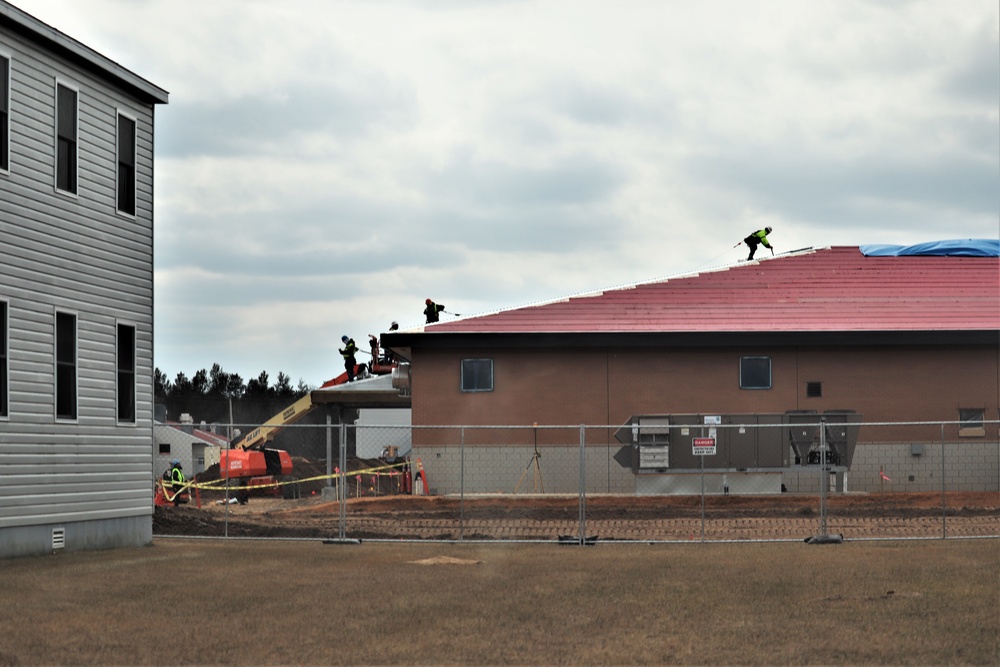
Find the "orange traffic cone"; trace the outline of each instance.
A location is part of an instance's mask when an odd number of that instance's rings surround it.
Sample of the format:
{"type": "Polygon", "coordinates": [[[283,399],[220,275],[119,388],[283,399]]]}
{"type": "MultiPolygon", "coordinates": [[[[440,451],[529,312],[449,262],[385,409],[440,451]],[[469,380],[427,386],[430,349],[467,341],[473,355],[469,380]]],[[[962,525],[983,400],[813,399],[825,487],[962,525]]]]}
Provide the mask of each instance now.
{"type": "Polygon", "coordinates": [[[418,470],[414,476],[414,484],[413,495],[424,495],[429,494],[429,485],[427,481],[427,476],[422,464],[422,460],[418,458],[417,461],[418,470]]]}

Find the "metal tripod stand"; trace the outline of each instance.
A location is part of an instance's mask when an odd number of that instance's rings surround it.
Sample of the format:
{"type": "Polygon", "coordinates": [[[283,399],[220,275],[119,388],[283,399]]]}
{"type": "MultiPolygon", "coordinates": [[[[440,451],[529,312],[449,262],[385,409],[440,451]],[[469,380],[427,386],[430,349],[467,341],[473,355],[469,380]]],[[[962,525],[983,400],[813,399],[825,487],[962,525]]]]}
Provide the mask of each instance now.
{"type": "Polygon", "coordinates": [[[533,454],[514,489],[514,493],[516,494],[528,473],[533,468],[534,493],[538,493],[540,487],[543,494],[544,492],[544,484],[541,473],[540,466],[540,460],[541,456],[537,444],[537,424],[535,424],[534,437],[534,450],[533,454]]]}

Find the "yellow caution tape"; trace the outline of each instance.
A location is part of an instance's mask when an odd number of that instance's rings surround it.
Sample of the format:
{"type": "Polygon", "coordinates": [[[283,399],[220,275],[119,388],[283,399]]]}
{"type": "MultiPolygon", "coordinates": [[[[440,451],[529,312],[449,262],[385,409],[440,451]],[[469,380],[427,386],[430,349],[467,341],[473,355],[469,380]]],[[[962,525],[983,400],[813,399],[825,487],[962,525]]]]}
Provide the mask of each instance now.
{"type": "MultiPolygon", "coordinates": [[[[393,475],[394,473],[383,472],[408,465],[407,461],[369,468],[306,478],[297,479],[289,481],[278,481],[253,485],[227,486],[231,490],[247,490],[267,488],[275,488],[283,486],[330,479],[333,480],[362,475],[374,475],[381,476],[386,474],[393,475]]],[[[177,493],[182,493],[189,488],[218,491],[226,489],[227,478],[221,478],[201,483],[187,482],[177,493]]],[[[165,484],[160,480],[168,501],[172,501],[177,494],[170,496],[167,492],[165,484]]],[[[229,478],[230,481],[234,479],[244,479],[242,478],[229,478]]]]}

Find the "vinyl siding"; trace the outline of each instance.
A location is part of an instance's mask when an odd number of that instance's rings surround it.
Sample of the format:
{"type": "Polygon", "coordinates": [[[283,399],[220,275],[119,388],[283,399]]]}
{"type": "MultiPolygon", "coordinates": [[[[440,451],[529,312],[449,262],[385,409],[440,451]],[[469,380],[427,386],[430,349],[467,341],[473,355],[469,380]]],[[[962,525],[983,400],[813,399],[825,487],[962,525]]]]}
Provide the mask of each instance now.
{"type": "Polygon", "coordinates": [[[0,50],[11,55],[10,171],[0,176],[0,298],[9,301],[9,418],[0,422],[0,529],[141,517],[151,515],[152,435],[153,107],[73,63],[56,57],[19,35],[0,28],[0,50]],[[78,89],[78,193],[74,196],[54,191],[56,81],[78,89]],[[55,311],[69,311],[77,316],[77,420],[65,421],[55,419],[55,311]],[[116,212],[116,124],[119,111],[136,120],[136,216],[123,215],[116,212]],[[116,326],[120,321],[136,327],[136,423],[117,423],[116,326]]]}

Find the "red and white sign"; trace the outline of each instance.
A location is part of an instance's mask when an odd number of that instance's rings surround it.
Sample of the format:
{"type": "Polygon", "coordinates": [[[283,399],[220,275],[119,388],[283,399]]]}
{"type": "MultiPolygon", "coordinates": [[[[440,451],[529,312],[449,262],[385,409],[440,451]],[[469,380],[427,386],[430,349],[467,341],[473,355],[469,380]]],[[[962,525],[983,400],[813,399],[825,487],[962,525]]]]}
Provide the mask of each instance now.
{"type": "Polygon", "coordinates": [[[693,451],[693,455],[697,456],[716,455],[716,439],[711,437],[697,437],[692,439],[693,451]]]}

